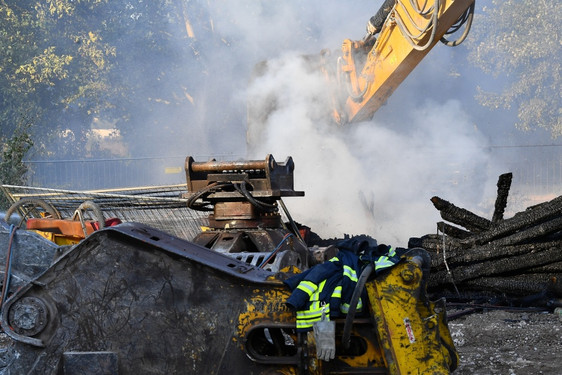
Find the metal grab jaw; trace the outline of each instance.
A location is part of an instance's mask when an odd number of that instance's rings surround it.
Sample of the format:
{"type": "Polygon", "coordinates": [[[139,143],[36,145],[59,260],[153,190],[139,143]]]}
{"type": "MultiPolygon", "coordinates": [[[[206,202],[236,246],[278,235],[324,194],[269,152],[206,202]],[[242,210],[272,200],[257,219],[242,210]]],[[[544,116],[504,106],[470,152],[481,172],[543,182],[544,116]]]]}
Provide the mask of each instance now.
{"type": "Polygon", "coordinates": [[[386,367],[390,374],[426,373],[446,375],[455,370],[458,364],[459,358],[446,322],[446,312],[444,299],[433,302],[429,300],[426,294],[426,278],[429,271],[430,261],[429,254],[423,249],[417,248],[411,250],[406,256],[406,260],[393,267],[390,272],[379,275],[374,279],[366,283],[366,287],[371,309],[371,313],[375,321],[375,328],[383,351],[386,367]]]}
{"type": "MultiPolygon", "coordinates": [[[[284,208],[280,197],[304,195],[293,188],[293,165],[291,157],[279,164],[269,155],[264,161],[196,163],[190,156],[186,159],[187,200],[199,208],[212,209],[208,226],[192,240],[183,239],[140,223],[128,222],[95,231],[77,244],[61,249],[37,234],[27,239],[23,232],[15,242],[14,271],[29,270],[30,279],[16,284],[2,307],[0,321],[8,339],[8,346],[0,349],[0,374],[72,375],[79,374],[152,374],[189,373],[227,375],[258,374],[314,375],[341,374],[447,374],[456,368],[458,359],[446,322],[444,302],[430,303],[425,291],[430,259],[425,249],[414,249],[406,253],[402,261],[370,278],[365,269],[373,269],[373,262],[361,272],[353,294],[362,299],[362,309],[356,314],[350,309],[345,320],[335,316],[316,332],[298,332],[294,311],[285,304],[292,293],[283,281],[292,274],[309,268],[315,262],[329,262],[328,257],[318,261],[317,250],[309,249],[287,211],[290,226],[283,222],[278,207],[284,208]],[[18,257],[31,255],[32,260],[18,257]]],[[[8,234],[0,230],[0,238],[8,234]]],[[[359,304],[351,300],[353,309],[359,304]]]]}

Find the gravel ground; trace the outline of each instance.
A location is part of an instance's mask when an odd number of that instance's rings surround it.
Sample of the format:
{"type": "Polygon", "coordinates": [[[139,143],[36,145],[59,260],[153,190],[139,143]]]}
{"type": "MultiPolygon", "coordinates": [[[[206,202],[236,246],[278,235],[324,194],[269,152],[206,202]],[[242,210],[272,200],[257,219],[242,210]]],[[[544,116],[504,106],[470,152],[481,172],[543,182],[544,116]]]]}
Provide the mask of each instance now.
{"type": "Polygon", "coordinates": [[[460,356],[460,364],[454,375],[470,374],[475,375],[501,374],[510,375],[533,375],[537,374],[554,375],[562,375],[562,313],[509,312],[498,310],[479,313],[475,313],[457,318],[449,322],[450,331],[460,356]]]}

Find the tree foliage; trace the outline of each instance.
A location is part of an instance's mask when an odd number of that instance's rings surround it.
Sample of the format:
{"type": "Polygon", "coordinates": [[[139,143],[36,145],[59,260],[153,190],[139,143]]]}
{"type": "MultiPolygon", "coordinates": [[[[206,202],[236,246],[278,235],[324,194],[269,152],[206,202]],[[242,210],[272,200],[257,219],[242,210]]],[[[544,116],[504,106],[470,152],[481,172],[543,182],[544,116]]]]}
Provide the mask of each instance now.
{"type": "MultiPolygon", "coordinates": [[[[57,137],[60,132],[70,128],[81,135],[89,130],[85,124],[94,112],[108,105],[98,100],[98,95],[92,95],[88,87],[95,83],[95,87],[107,89],[107,79],[104,75],[107,71],[115,50],[96,37],[96,29],[90,28],[96,24],[87,24],[76,11],[90,2],[90,7],[100,7],[105,1],[83,1],[61,0],[39,1],[24,0],[14,1],[0,0],[0,41],[2,50],[9,52],[0,56],[0,84],[3,89],[0,95],[0,120],[3,137],[13,133],[19,120],[32,124],[37,145],[46,150],[49,140],[57,137]],[[81,126],[73,125],[79,117],[81,126]]],[[[69,143],[57,148],[57,152],[63,153],[81,147],[76,143],[69,143]]]]}
{"type": "MultiPolygon", "coordinates": [[[[30,124],[20,123],[16,126],[14,134],[9,138],[0,137],[0,140],[3,145],[1,150],[0,165],[0,184],[24,185],[26,180],[25,176],[28,171],[27,165],[23,161],[26,154],[33,145],[29,130],[30,124]]],[[[7,199],[2,195],[0,197],[0,209],[6,209],[8,205],[7,199]]]]}
{"type": "Polygon", "coordinates": [[[193,29],[186,16],[200,10],[200,6],[181,0],[148,1],[138,0],[117,1],[99,0],[0,0],[0,47],[4,52],[0,57],[0,135],[9,136],[21,118],[33,125],[36,157],[80,158],[85,156],[86,145],[91,138],[91,127],[94,122],[111,124],[122,133],[134,137],[143,137],[141,129],[163,127],[174,118],[185,117],[185,111],[193,107],[194,97],[190,87],[199,85],[205,66],[201,64],[193,29]]]}
{"type": "Polygon", "coordinates": [[[516,125],[519,129],[526,130],[543,128],[550,132],[553,138],[562,136],[561,77],[562,42],[560,38],[562,29],[562,2],[556,1],[505,0],[492,0],[490,7],[484,7],[483,12],[477,20],[473,38],[479,42],[472,47],[471,59],[486,72],[494,75],[505,82],[505,88],[500,92],[494,92],[479,88],[478,100],[484,105],[493,108],[513,108],[517,111],[518,121],[516,125]]]}

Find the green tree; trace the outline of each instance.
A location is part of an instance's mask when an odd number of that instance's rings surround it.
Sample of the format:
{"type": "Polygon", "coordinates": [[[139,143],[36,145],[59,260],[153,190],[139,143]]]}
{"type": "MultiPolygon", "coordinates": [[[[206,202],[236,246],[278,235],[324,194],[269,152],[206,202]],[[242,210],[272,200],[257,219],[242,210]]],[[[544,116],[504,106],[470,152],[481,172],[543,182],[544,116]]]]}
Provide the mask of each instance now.
{"type": "MultiPolygon", "coordinates": [[[[29,130],[30,124],[20,123],[16,127],[14,134],[8,139],[0,137],[0,140],[3,144],[1,152],[0,165],[0,184],[21,185],[25,184],[26,179],[25,177],[28,169],[23,160],[26,154],[33,145],[29,130]]],[[[5,196],[1,194],[0,199],[0,209],[7,209],[9,204],[5,196]]]]}
{"type": "Polygon", "coordinates": [[[543,128],[550,132],[554,139],[562,135],[561,76],[562,44],[561,40],[562,16],[562,2],[556,1],[506,0],[491,0],[490,6],[485,6],[475,22],[472,39],[479,41],[472,45],[471,58],[481,69],[496,76],[500,82],[505,83],[502,92],[495,92],[480,88],[477,98],[481,104],[491,108],[514,108],[518,117],[517,128],[524,130],[543,128]]]}
{"type": "Polygon", "coordinates": [[[91,11],[96,15],[95,8],[105,5],[105,0],[53,0],[43,1],[21,0],[14,1],[0,0],[0,47],[4,52],[0,57],[0,109],[1,135],[5,137],[14,132],[16,124],[22,120],[34,124],[34,138],[39,149],[48,150],[49,141],[60,138],[61,133],[73,132],[72,141],[60,144],[56,151],[60,156],[80,152],[83,148],[92,118],[109,105],[106,99],[111,90],[107,76],[115,50],[100,38],[100,23],[91,23],[84,15],[91,11]]]}
{"type": "Polygon", "coordinates": [[[36,47],[33,42],[34,38],[33,33],[34,23],[29,14],[18,14],[2,0],[0,4],[0,48],[3,52],[0,56],[0,98],[0,136],[5,138],[10,136],[15,130],[17,122],[22,118],[33,118],[38,111],[37,105],[30,98],[26,80],[21,81],[16,71],[26,62],[33,58],[36,47]]]}
{"type": "Polygon", "coordinates": [[[0,108],[1,134],[10,135],[17,120],[24,117],[34,125],[35,157],[82,158],[92,122],[98,120],[113,124],[133,141],[146,139],[143,130],[158,129],[176,143],[180,137],[173,135],[173,127],[165,128],[180,118],[189,118],[189,111],[198,99],[193,92],[193,87],[204,87],[202,81],[208,74],[195,38],[186,15],[202,11],[203,6],[180,0],[147,1],[139,0],[116,1],[97,0],[0,0],[0,48],[8,53],[0,56],[0,108]]]}

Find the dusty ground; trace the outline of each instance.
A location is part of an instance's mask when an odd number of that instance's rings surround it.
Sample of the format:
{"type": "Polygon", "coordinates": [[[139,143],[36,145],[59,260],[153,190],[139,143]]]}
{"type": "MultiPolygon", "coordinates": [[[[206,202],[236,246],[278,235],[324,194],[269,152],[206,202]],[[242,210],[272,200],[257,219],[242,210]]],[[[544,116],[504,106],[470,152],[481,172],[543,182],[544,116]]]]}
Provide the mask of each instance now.
{"type": "Polygon", "coordinates": [[[550,375],[562,375],[562,316],[557,313],[509,312],[496,310],[480,313],[476,313],[457,318],[448,323],[461,361],[459,366],[453,375],[484,375],[493,374],[518,375],[522,374],[529,375],[541,374],[550,375]]]}

